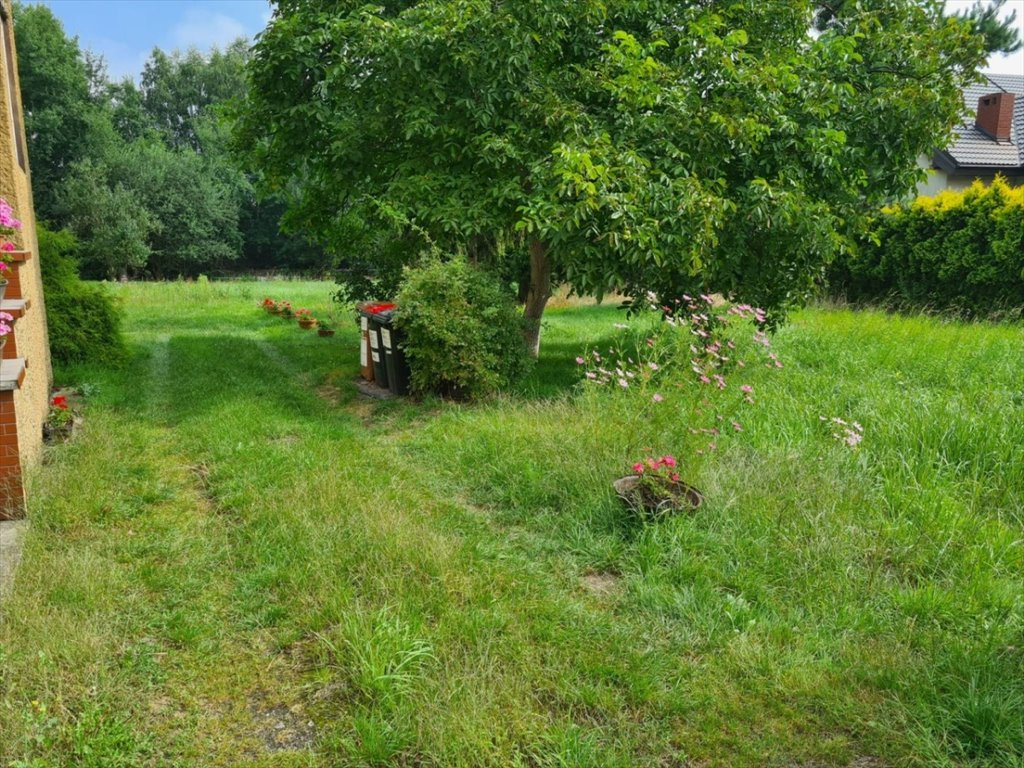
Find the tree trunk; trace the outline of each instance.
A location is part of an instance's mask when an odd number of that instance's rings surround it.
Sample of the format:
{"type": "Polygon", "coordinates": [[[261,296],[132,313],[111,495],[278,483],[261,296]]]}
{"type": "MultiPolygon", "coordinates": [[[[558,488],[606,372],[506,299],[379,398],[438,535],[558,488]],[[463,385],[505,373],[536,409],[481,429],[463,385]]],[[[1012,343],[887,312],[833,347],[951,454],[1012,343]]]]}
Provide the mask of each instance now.
{"type": "Polygon", "coordinates": [[[552,266],[546,244],[533,237],[528,244],[530,267],[529,287],[526,298],[524,310],[524,341],[529,352],[535,359],[539,355],[541,320],[544,310],[551,293],[551,278],[552,266]]]}

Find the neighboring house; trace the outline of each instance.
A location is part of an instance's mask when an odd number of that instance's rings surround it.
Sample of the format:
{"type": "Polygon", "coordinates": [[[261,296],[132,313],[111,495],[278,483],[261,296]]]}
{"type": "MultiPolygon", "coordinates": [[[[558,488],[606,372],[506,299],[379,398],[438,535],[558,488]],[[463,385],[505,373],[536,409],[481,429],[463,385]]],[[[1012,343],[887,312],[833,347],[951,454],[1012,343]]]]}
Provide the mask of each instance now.
{"type": "Polygon", "coordinates": [[[937,150],[931,158],[922,158],[922,166],[930,169],[928,181],[918,185],[918,195],[932,195],[945,189],[961,190],[969,186],[976,179],[989,184],[997,174],[1003,175],[1011,185],[1024,185],[1024,75],[985,74],[983,81],[964,91],[965,120],[956,131],[956,138],[948,148],[937,150]]]}

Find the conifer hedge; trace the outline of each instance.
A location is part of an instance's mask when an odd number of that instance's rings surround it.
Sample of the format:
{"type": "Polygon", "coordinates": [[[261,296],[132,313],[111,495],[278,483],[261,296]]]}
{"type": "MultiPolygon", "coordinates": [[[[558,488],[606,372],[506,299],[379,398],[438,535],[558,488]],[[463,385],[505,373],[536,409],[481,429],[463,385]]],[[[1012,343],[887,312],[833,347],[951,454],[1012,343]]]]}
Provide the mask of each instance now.
{"type": "Polygon", "coordinates": [[[933,197],[919,197],[912,202],[884,209],[877,223],[878,242],[864,242],[858,252],[836,262],[830,267],[829,286],[832,294],[857,302],[887,302],[901,305],[958,312],[969,315],[986,315],[1024,310],[1024,187],[1011,187],[999,176],[990,187],[977,182],[963,192],[945,191],[933,197]]]}

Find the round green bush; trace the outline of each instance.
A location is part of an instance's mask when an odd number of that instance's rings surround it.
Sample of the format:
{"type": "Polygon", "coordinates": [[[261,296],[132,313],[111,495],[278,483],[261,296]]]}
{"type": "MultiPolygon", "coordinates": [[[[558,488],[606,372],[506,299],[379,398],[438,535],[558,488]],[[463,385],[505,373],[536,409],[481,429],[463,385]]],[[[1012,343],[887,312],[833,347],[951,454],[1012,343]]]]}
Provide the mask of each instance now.
{"type": "Polygon", "coordinates": [[[521,377],[528,367],[528,358],[522,335],[523,325],[522,316],[510,291],[493,276],[457,257],[446,261],[431,257],[418,266],[405,269],[397,300],[396,326],[403,336],[402,346],[411,369],[411,388],[415,394],[433,393],[460,399],[478,398],[505,387],[521,377]]]}
{"type": "Polygon", "coordinates": [[[66,230],[54,232],[38,224],[37,231],[47,324],[52,358],[55,363],[62,364],[87,362],[114,363],[122,358],[124,349],[120,328],[121,316],[114,299],[102,286],[80,280],[75,255],[78,245],[76,238],[66,230]]]}

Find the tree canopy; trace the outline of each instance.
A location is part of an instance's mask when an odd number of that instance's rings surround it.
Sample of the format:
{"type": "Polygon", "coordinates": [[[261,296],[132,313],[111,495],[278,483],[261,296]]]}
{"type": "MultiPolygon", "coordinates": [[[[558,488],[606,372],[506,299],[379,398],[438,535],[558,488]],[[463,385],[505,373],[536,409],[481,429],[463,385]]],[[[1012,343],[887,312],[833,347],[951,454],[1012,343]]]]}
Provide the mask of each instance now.
{"type": "Polygon", "coordinates": [[[229,143],[232,104],[245,96],[248,43],[240,39],[223,50],[170,52],[154,49],[144,68],[139,85],[129,79],[111,83],[102,58],[80,48],[47,6],[19,4],[14,8],[29,153],[37,215],[55,228],[68,227],[78,237],[82,271],[93,277],[116,277],[128,274],[167,277],[220,269],[243,262],[249,266],[323,266],[322,252],[298,237],[282,235],[278,227],[281,202],[257,200],[249,178],[232,154],[229,143]]]}
{"type": "Polygon", "coordinates": [[[382,218],[400,222],[395,235],[407,236],[410,227],[447,247],[494,253],[504,245],[528,250],[532,276],[526,314],[538,321],[552,279],[564,280],[585,293],[713,290],[778,309],[797,299],[858,227],[862,212],[911,189],[919,174],[915,158],[946,140],[962,109],[961,92],[983,60],[983,41],[966,22],[945,17],[938,0],[874,0],[846,8],[841,23],[813,33],[816,4],[810,0],[744,1],[725,5],[694,0],[549,1],[429,0],[366,4],[343,0],[281,0],[250,61],[251,86],[239,132],[266,189],[288,195],[291,217],[343,252],[354,225],[380,229],[382,218]]]}

